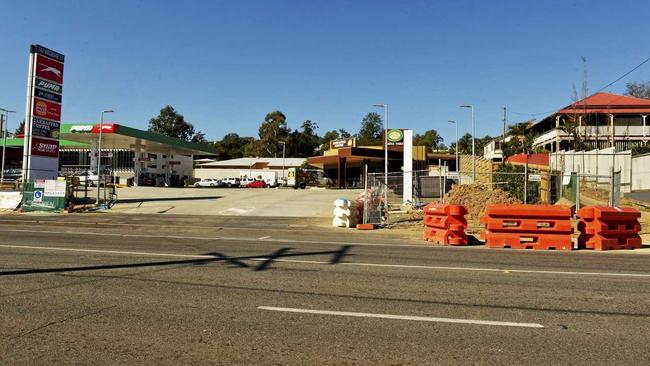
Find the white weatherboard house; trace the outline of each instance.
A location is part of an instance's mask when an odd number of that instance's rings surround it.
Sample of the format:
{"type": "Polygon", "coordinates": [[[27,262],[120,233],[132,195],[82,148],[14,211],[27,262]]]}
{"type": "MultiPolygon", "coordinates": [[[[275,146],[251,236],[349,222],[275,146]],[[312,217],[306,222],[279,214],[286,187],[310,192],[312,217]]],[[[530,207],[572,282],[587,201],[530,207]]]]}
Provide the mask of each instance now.
{"type": "Polygon", "coordinates": [[[278,178],[286,176],[289,168],[298,168],[307,160],[303,158],[262,158],[248,157],[235,159],[202,163],[196,160],[197,165],[194,170],[194,177],[202,179],[205,178],[214,178],[218,179],[229,178],[256,177],[261,172],[276,172],[278,178]]]}

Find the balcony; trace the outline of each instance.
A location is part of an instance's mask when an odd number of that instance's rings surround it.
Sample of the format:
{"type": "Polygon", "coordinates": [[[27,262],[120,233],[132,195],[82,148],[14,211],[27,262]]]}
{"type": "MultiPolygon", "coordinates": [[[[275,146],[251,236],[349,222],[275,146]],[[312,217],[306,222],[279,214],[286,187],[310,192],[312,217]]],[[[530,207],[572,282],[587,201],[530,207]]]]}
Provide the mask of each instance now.
{"type": "MultiPolygon", "coordinates": [[[[650,135],[650,126],[615,126],[615,139],[622,139],[633,138],[638,139],[650,135]]],[[[577,128],[579,135],[588,139],[594,139],[598,137],[606,138],[611,136],[611,130],[609,126],[581,126],[577,128]]],[[[555,129],[547,132],[534,139],[533,146],[537,146],[554,142],[559,137],[563,140],[569,140],[570,136],[564,131],[555,129]]]]}

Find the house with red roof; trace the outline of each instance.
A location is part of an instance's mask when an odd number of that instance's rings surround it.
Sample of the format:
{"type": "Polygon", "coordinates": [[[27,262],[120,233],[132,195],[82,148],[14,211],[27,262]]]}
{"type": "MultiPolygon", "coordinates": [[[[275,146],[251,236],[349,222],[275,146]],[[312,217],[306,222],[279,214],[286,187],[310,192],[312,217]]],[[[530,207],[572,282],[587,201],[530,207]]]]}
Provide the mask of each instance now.
{"type": "Polygon", "coordinates": [[[630,149],[637,144],[646,142],[650,134],[647,125],[650,121],[646,119],[650,113],[650,99],[645,99],[609,93],[599,92],[565,107],[550,115],[531,126],[530,130],[539,136],[534,140],[533,147],[540,147],[552,152],[578,149],[582,150],[599,149],[615,147],[617,152],[630,149]]]}

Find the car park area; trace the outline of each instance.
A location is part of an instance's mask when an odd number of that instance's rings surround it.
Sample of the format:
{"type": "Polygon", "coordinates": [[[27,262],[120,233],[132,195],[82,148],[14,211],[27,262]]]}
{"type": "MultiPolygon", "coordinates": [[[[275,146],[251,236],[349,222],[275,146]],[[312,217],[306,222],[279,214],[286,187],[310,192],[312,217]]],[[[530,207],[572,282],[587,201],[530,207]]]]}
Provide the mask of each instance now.
{"type": "Polygon", "coordinates": [[[118,189],[117,194],[118,198],[114,207],[107,213],[155,213],[201,215],[273,216],[294,217],[314,217],[331,218],[334,200],[338,198],[354,199],[360,194],[361,190],[292,189],[288,188],[253,189],[218,188],[198,189],[193,187],[172,189],[159,187],[129,187],[118,189]]]}

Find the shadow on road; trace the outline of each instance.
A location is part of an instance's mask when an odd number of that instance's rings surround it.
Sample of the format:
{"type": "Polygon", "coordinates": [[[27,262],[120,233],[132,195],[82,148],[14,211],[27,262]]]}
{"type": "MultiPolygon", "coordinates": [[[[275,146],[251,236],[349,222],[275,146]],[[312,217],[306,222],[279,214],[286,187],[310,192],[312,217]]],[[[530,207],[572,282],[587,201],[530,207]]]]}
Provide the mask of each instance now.
{"type": "Polygon", "coordinates": [[[217,252],[203,254],[203,256],[210,256],[210,258],[204,258],[184,260],[163,261],[139,263],[130,263],[87,266],[55,268],[25,269],[0,272],[0,276],[9,276],[51,273],[74,272],[100,270],[122,269],[127,268],[140,268],[175,265],[205,265],[214,262],[225,262],[240,268],[251,268],[257,271],[263,271],[269,269],[273,262],[279,259],[283,259],[289,257],[297,257],[325,255],[333,255],[328,264],[337,264],[341,262],[343,258],[349,255],[350,245],[343,245],[340,249],[331,251],[309,252],[290,252],[291,248],[281,248],[268,255],[262,255],[235,257],[227,256],[217,252]],[[254,261],[255,264],[247,264],[245,260],[254,261]]]}

